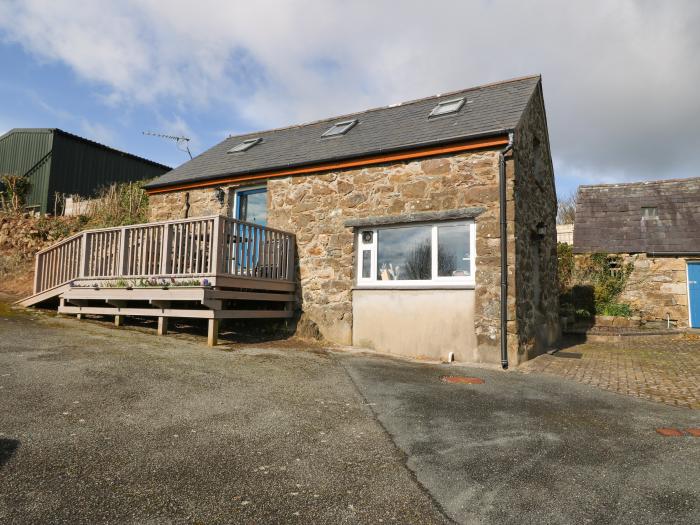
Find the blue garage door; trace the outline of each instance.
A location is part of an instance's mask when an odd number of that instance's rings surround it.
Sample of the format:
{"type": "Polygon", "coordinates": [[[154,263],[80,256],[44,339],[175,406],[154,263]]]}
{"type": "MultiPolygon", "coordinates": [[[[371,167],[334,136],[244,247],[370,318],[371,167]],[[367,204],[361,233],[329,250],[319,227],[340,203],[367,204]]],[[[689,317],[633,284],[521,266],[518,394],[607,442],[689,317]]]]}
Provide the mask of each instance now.
{"type": "Polygon", "coordinates": [[[688,262],[688,282],[690,321],[692,328],[700,328],[700,261],[698,262],[688,262]]]}

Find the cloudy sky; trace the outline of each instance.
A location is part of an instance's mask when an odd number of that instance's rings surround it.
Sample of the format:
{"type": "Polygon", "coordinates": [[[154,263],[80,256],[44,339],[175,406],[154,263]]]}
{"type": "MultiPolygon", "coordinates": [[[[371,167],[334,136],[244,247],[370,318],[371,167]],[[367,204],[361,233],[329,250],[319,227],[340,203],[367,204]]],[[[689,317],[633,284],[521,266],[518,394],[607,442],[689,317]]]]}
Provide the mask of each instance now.
{"type": "Polygon", "coordinates": [[[0,0],[0,96],[0,134],[14,127],[58,127],[173,166],[189,158],[172,143],[141,134],[144,129],[190,136],[193,153],[201,152],[230,134],[296,123],[534,73],[542,74],[559,195],[569,194],[578,184],[700,175],[700,136],[695,124],[700,121],[700,2],[689,0],[591,0],[575,2],[556,0],[462,0],[456,1],[310,0],[244,1],[124,0],[118,1],[0,0]]]}

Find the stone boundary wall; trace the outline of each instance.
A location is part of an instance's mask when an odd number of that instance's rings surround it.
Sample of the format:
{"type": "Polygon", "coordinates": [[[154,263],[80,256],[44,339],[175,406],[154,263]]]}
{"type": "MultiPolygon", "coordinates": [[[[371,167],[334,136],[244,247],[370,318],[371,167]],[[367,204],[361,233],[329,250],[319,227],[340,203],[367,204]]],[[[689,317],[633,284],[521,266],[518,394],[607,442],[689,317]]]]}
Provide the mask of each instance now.
{"type": "Polygon", "coordinates": [[[629,277],[625,290],[621,295],[619,301],[630,304],[634,310],[639,310],[642,321],[646,322],[661,321],[666,322],[667,314],[677,327],[689,327],[688,310],[687,281],[686,259],[679,257],[649,257],[645,254],[622,254],[624,264],[633,263],[633,270],[629,277]]]}
{"type": "MultiPolygon", "coordinates": [[[[633,311],[632,324],[637,326],[653,323],[665,328],[667,322],[667,313],[670,318],[672,327],[684,328],[689,327],[687,286],[686,259],[682,257],[650,257],[645,254],[616,254],[621,256],[623,265],[632,264],[633,268],[623,291],[617,301],[630,305],[633,311]]],[[[574,254],[575,265],[582,259],[590,256],[590,254],[574,254]]],[[[624,318],[610,318],[618,319],[617,326],[625,326],[624,318]]],[[[598,320],[606,316],[596,316],[595,325],[600,324],[598,320]]]]}
{"type": "Polygon", "coordinates": [[[21,214],[7,214],[0,211],[0,292],[19,297],[29,296],[32,292],[35,262],[35,254],[39,251],[52,245],[59,241],[76,233],[85,226],[77,217],[40,216],[27,213],[21,214]]]}

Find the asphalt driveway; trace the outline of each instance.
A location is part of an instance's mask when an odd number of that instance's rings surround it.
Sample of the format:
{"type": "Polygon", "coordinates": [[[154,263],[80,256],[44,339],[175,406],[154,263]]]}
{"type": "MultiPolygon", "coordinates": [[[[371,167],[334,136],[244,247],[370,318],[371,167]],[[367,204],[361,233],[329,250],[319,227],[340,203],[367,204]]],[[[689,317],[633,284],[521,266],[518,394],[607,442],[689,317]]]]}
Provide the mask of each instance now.
{"type": "Polygon", "coordinates": [[[449,522],[406,467],[404,459],[377,421],[343,369],[324,352],[259,347],[228,352],[174,337],[165,338],[68,319],[48,319],[36,323],[23,316],[0,319],[0,523],[154,523],[444,523],[449,522]]]}
{"type": "Polygon", "coordinates": [[[700,519],[700,437],[663,437],[654,431],[657,427],[700,428],[700,413],[622,396],[542,374],[506,373],[490,369],[431,365],[283,344],[211,349],[196,340],[175,336],[160,338],[136,331],[69,319],[31,317],[0,311],[0,523],[449,523],[697,523],[700,519]],[[485,384],[444,384],[439,378],[446,373],[484,378],[485,384]]]}
{"type": "Polygon", "coordinates": [[[460,523],[562,523],[616,523],[635,524],[700,523],[700,436],[662,437],[656,428],[699,429],[700,411],[672,407],[601,390],[552,376],[474,368],[418,364],[365,357],[351,357],[342,361],[389,434],[408,457],[408,465],[449,516],[460,523]],[[444,384],[439,378],[446,374],[459,374],[484,380],[483,384],[444,384]]]}

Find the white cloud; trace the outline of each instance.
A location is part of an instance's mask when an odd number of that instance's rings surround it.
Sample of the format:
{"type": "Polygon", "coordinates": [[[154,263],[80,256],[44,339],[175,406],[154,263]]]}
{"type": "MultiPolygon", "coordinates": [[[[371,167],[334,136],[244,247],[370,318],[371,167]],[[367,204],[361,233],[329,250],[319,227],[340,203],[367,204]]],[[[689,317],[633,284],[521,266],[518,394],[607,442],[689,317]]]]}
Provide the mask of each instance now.
{"type": "Polygon", "coordinates": [[[116,147],[116,137],[114,131],[105,125],[82,118],[80,121],[80,127],[83,133],[92,140],[112,147],[116,147]]]}
{"type": "Polygon", "coordinates": [[[251,126],[268,127],[302,121],[530,73],[542,73],[554,154],[558,169],[596,179],[639,178],[691,174],[700,160],[699,142],[694,127],[700,116],[700,98],[695,94],[700,81],[700,62],[694,57],[700,45],[700,5],[693,1],[602,0],[578,3],[553,0],[515,1],[363,1],[321,0],[237,2],[167,0],[67,2],[44,0],[24,0],[0,5],[0,30],[42,59],[63,62],[102,92],[103,99],[116,106],[155,107],[162,114],[184,114],[184,108],[215,108],[231,113],[232,126],[243,117],[251,126]]]}

